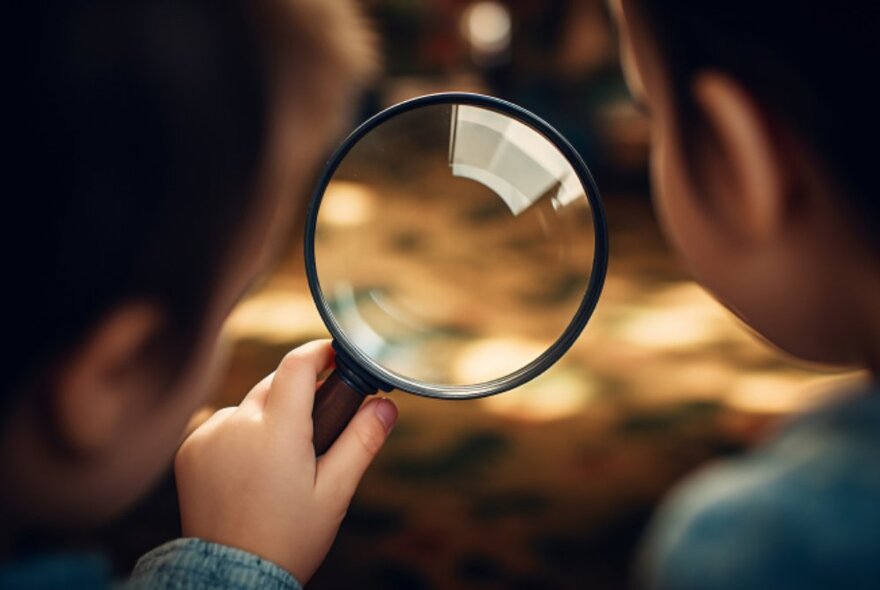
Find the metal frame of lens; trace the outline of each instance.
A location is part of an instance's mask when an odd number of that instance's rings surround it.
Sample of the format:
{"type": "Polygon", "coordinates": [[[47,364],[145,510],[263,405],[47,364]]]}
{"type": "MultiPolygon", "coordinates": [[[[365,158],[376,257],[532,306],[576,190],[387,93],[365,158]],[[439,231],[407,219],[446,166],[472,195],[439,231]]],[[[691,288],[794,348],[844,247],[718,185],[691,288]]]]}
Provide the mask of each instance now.
{"type": "Polygon", "coordinates": [[[394,105],[373,116],[354,130],[333,154],[324,168],[307,209],[304,245],[306,273],[310,290],[322,319],[335,341],[334,348],[346,358],[346,364],[356,371],[364,371],[366,380],[376,383],[383,390],[397,389],[426,397],[457,399],[478,398],[503,392],[519,386],[533,379],[548,369],[572,346],[588,322],[598,302],[606,276],[609,250],[606,216],[597,186],[588,168],[578,153],[562,135],[546,122],[532,113],[512,103],[493,97],[473,93],[447,92],[422,96],[394,105]],[[594,228],[594,259],[589,283],[578,310],[562,334],[544,353],[522,368],[501,378],[479,384],[454,386],[431,384],[411,379],[386,369],[361,351],[348,339],[332,314],[319,282],[315,259],[314,241],[319,209],[326,189],[338,167],[352,148],[371,131],[386,121],[402,113],[423,107],[444,104],[462,104],[482,107],[508,115],[532,128],[551,142],[572,166],[585,190],[590,205],[594,228]]]}

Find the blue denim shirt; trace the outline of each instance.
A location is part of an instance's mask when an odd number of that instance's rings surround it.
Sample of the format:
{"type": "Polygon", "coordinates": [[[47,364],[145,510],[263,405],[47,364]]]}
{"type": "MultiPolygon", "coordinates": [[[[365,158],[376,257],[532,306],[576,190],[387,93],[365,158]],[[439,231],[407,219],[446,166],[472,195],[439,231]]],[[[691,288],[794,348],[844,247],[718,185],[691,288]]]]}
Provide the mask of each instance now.
{"type": "Polygon", "coordinates": [[[876,390],[801,417],[782,430],[775,439],[746,456],[714,465],[682,485],[662,507],[645,544],[639,575],[642,587],[654,590],[741,589],[805,590],[815,588],[880,589],[880,391],[876,390]]]}
{"type": "Polygon", "coordinates": [[[224,590],[254,588],[273,590],[302,590],[298,581],[285,570],[270,562],[244,551],[198,539],[184,538],[169,542],[147,553],[138,561],[129,580],[120,584],[112,584],[108,563],[99,556],[77,556],[69,555],[45,557],[4,565],[0,570],[0,589],[57,590],[97,589],[113,587],[123,589],[224,590]]]}

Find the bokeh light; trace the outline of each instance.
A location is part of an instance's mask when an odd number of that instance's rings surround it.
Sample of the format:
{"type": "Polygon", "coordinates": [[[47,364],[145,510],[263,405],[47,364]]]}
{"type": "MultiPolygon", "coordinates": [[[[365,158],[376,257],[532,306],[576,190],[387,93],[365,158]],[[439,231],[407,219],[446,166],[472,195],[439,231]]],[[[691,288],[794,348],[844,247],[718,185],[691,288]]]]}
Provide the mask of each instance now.
{"type": "Polygon", "coordinates": [[[470,44],[474,57],[478,60],[501,54],[509,48],[511,42],[512,28],[510,11],[500,2],[490,1],[481,1],[471,4],[463,13],[461,19],[461,31],[470,44]]]}
{"type": "Polygon", "coordinates": [[[345,181],[335,181],[328,187],[325,201],[321,209],[322,215],[328,225],[340,227],[348,227],[362,225],[374,217],[376,205],[375,196],[370,189],[360,183],[345,181]]]}

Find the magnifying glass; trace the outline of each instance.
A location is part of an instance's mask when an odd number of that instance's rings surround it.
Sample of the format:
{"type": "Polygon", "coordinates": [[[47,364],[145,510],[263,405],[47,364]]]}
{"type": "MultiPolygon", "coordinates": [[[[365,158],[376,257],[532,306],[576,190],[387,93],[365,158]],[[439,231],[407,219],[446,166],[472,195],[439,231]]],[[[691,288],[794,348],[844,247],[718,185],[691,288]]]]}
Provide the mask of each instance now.
{"type": "Polygon", "coordinates": [[[546,122],[516,105],[492,97],[467,93],[442,93],[416,98],[388,108],[362,124],[344,141],[326,165],[306,213],[305,262],[310,290],[336,350],[336,368],[316,393],[313,415],[316,454],[325,453],[368,395],[394,389],[435,398],[475,398],[499,393],[529,382],[559,360],[583,330],[598,301],[606,273],[608,250],[606,220],[600,196],[589,170],[572,146],[546,122]]]}

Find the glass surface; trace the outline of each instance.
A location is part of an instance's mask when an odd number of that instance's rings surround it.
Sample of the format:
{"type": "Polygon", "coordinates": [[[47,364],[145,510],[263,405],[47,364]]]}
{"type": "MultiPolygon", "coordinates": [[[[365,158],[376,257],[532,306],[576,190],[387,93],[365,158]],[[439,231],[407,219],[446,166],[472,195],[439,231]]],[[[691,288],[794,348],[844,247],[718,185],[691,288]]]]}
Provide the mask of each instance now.
{"type": "Polygon", "coordinates": [[[594,227],[589,201],[572,165],[544,135],[508,115],[482,107],[443,104],[423,106],[397,114],[364,135],[345,156],[327,187],[318,213],[315,237],[315,259],[319,284],[339,327],[354,346],[390,372],[425,385],[459,386],[485,383],[515,372],[541,355],[560,337],[575,315],[589,283],[594,251],[594,227]]]}

